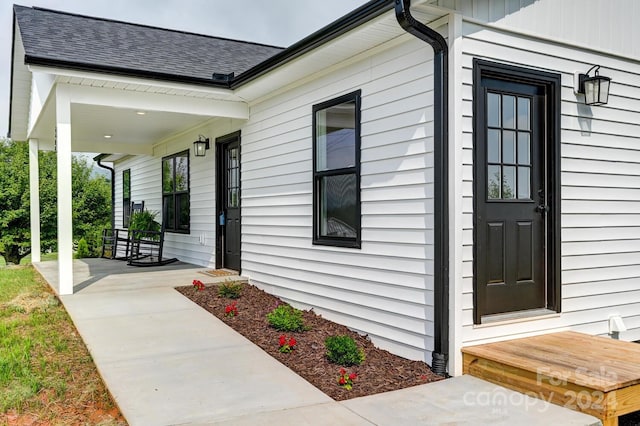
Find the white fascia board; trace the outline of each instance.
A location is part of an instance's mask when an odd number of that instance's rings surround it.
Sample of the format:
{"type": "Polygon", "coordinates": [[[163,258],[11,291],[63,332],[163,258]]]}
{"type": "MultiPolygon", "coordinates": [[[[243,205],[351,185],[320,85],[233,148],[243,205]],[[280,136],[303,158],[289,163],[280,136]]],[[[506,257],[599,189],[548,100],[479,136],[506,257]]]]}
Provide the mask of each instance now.
{"type": "Polygon", "coordinates": [[[130,109],[136,109],[148,111],[161,111],[212,117],[221,117],[243,119],[249,119],[249,106],[244,102],[188,97],[155,93],[132,91],[111,88],[71,85],[58,83],[58,88],[68,93],[71,104],[98,105],[108,107],[130,109]]]}
{"type": "Polygon", "coordinates": [[[55,67],[50,67],[38,65],[29,65],[28,69],[32,72],[40,72],[54,74],[57,76],[117,83],[131,85],[146,86],[152,88],[171,90],[183,90],[205,94],[227,99],[236,100],[240,101],[241,99],[233,94],[235,93],[230,89],[185,83],[179,83],[161,80],[157,80],[148,78],[141,78],[122,76],[97,72],[81,71],[55,67]]]}

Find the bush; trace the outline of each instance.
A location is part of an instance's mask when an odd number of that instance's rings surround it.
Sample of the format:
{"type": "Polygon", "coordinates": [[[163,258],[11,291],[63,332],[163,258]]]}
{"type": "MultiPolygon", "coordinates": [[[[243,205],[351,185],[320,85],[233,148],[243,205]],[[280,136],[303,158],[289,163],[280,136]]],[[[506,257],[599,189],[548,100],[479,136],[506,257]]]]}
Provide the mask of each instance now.
{"type": "Polygon", "coordinates": [[[325,339],[325,345],[327,358],[333,363],[345,366],[360,365],[365,359],[365,355],[364,350],[358,347],[354,339],[346,335],[340,335],[336,336],[331,336],[325,339]]]}
{"type": "Polygon", "coordinates": [[[237,299],[241,296],[242,288],[242,284],[237,281],[226,281],[218,287],[218,296],[224,298],[237,299]]]}
{"type": "Polygon", "coordinates": [[[134,231],[150,231],[159,232],[161,229],[161,224],[155,220],[159,212],[154,212],[147,210],[139,212],[135,212],[131,214],[129,226],[129,230],[134,231]]]}
{"type": "Polygon", "coordinates": [[[304,325],[304,321],[302,317],[302,311],[294,308],[288,305],[278,305],[272,312],[266,315],[270,325],[274,328],[280,331],[295,332],[300,332],[309,329],[304,325]]]}
{"type": "Polygon", "coordinates": [[[75,257],[78,259],[91,257],[91,252],[90,252],[88,244],[85,238],[81,238],[78,242],[77,245],[77,249],[75,257]]]}

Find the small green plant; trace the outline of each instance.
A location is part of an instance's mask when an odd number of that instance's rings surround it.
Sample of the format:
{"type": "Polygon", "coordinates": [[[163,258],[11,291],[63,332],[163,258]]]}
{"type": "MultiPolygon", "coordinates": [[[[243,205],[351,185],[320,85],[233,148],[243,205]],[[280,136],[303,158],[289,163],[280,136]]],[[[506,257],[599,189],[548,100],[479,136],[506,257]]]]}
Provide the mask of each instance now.
{"type": "Polygon", "coordinates": [[[327,358],[332,362],[336,364],[345,366],[360,365],[365,359],[365,355],[364,350],[358,347],[354,339],[346,335],[338,335],[336,336],[331,336],[325,339],[325,345],[327,358]]]}
{"type": "Polygon", "coordinates": [[[75,256],[78,259],[86,258],[91,257],[91,252],[90,252],[88,244],[85,238],[82,238],[78,241],[77,246],[77,250],[75,256]]]}
{"type": "Polygon", "coordinates": [[[224,298],[237,299],[241,296],[242,288],[242,283],[235,281],[226,281],[218,286],[218,296],[224,298]]]}
{"type": "Polygon", "coordinates": [[[159,212],[148,211],[150,210],[144,210],[144,211],[132,213],[130,218],[129,229],[132,231],[150,231],[159,232],[161,229],[161,224],[155,220],[159,212]]]}
{"type": "Polygon", "coordinates": [[[301,311],[288,305],[283,304],[276,307],[274,310],[267,314],[267,318],[270,325],[277,330],[291,332],[301,332],[308,329],[304,324],[304,322],[301,311]]]}

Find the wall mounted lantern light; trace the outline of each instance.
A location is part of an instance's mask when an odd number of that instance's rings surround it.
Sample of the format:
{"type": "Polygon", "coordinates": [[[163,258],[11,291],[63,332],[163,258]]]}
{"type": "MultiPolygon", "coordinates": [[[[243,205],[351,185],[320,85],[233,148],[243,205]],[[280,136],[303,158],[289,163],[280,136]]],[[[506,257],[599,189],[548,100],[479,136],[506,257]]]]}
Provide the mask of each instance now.
{"type": "Polygon", "coordinates": [[[210,142],[209,138],[205,138],[203,135],[199,135],[198,140],[193,143],[194,145],[195,156],[198,157],[204,157],[206,154],[206,149],[207,151],[210,147],[210,142]]]}
{"type": "Polygon", "coordinates": [[[576,93],[585,94],[585,104],[590,105],[605,105],[608,101],[609,90],[611,78],[599,75],[600,65],[595,65],[589,69],[586,74],[576,73],[577,79],[577,87],[576,93]],[[594,75],[589,77],[590,71],[594,71],[594,75]]]}

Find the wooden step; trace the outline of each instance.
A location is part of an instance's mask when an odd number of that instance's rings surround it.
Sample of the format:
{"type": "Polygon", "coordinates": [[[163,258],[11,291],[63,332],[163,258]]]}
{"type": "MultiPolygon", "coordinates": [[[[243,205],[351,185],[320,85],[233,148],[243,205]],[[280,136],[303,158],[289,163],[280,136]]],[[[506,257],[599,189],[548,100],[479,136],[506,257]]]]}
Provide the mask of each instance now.
{"type": "Polygon", "coordinates": [[[640,410],[640,345],[633,343],[568,331],[468,347],[463,348],[463,372],[468,374],[553,403],[598,417],[605,426],[618,425],[618,416],[640,410]]]}

